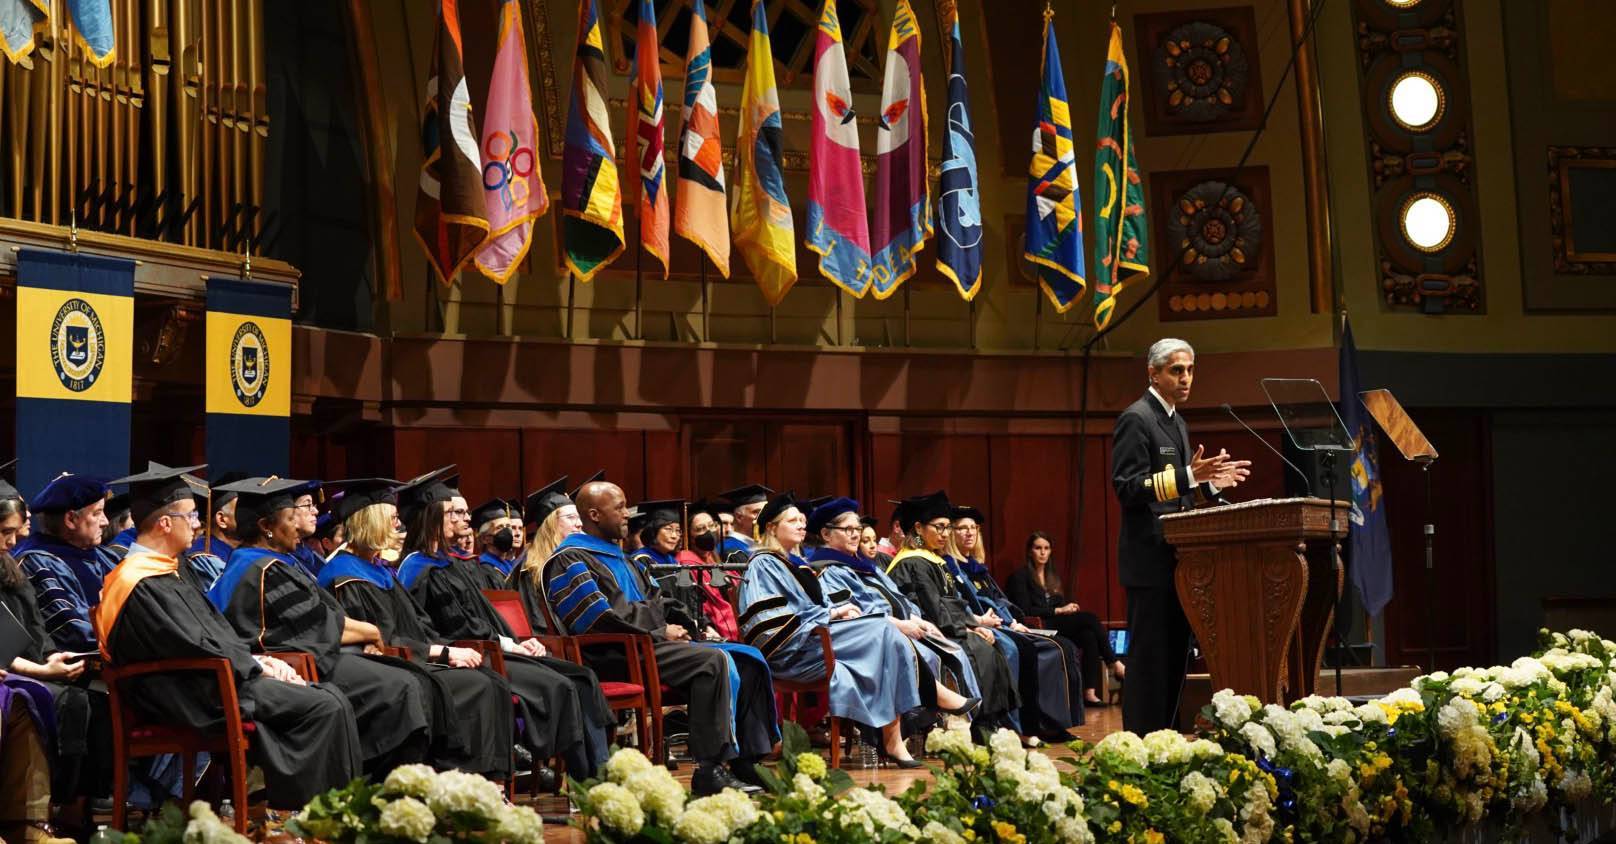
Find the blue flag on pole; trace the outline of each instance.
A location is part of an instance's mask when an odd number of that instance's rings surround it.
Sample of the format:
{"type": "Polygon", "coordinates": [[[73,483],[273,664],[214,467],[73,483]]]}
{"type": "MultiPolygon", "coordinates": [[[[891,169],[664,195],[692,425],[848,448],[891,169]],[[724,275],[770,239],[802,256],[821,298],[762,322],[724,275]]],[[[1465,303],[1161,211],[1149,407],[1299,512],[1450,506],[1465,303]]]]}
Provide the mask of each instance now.
{"type": "Polygon", "coordinates": [[[1346,557],[1351,580],[1370,615],[1378,615],[1393,595],[1393,565],[1378,458],[1378,441],[1372,421],[1358,397],[1359,387],[1355,346],[1348,323],[1344,327],[1339,364],[1339,377],[1341,417],[1358,445],[1349,465],[1352,502],[1346,557]]]}
{"type": "Polygon", "coordinates": [[[944,134],[945,150],[939,186],[938,229],[938,269],[955,282],[962,297],[969,301],[980,291],[983,230],[974,142],[960,28],[956,12],[949,37],[949,58],[947,127],[944,134]]]}

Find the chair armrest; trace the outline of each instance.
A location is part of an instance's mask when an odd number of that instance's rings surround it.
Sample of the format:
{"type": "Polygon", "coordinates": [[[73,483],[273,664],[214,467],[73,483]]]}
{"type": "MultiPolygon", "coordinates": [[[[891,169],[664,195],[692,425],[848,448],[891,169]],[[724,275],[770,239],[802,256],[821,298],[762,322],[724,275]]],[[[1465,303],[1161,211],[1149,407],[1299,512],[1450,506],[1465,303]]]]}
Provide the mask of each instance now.
{"type": "Polygon", "coordinates": [[[188,658],[147,661],[118,665],[107,665],[103,671],[103,677],[109,684],[141,676],[152,674],[193,671],[208,671],[218,673],[222,671],[226,679],[231,677],[231,669],[229,660],[222,658],[188,658]]]}
{"type": "Polygon", "coordinates": [[[483,656],[486,664],[489,668],[502,676],[508,676],[504,658],[504,654],[498,642],[487,640],[458,640],[450,643],[450,646],[478,650],[483,656]]]}
{"type": "Polygon", "coordinates": [[[406,647],[385,645],[380,648],[384,656],[407,660],[411,659],[410,651],[406,647]]]}
{"type": "Polygon", "coordinates": [[[263,655],[273,657],[287,663],[301,678],[310,683],[318,682],[319,678],[316,662],[313,656],[307,653],[299,651],[273,651],[263,655]]]}
{"type": "Polygon", "coordinates": [[[654,652],[649,645],[649,637],[623,633],[594,633],[567,637],[581,657],[582,647],[598,645],[618,646],[622,648],[628,670],[628,682],[648,687],[647,676],[656,676],[654,660],[654,652]],[[643,644],[639,639],[647,639],[643,644]]]}
{"type": "Polygon", "coordinates": [[[121,735],[130,727],[140,724],[127,724],[121,687],[123,681],[143,676],[187,672],[211,672],[216,685],[228,736],[233,743],[243,735],[242,718],[231,662],[223,657],[156,660],[120,665],[107,665],[101,674],[108,688],[110,713],[114,732],[121,735]]]}
{"type": "Polygon", "coordinates": [[[826,674],[827,678],[834,674],[835,664],[835,656],[832,647],[832,642],[830,630],[827,626],[816,627],[815,632],[819,638],[823,654],[826,674]]]}
{"type": "Polygon", "coordinates": [[[1031,628],[1046,629],[1042,616],[1024,616],[1021,622],[1023,625],[1031,628]]]}
{"type": "Polygon", "coordinates": [[[566,637],[544,634],[535,634],[530,637],[536,640],[545,647],[549,654],[554,657],[576,663],[580,661],[576,653],[573,643],[566,637]]]}

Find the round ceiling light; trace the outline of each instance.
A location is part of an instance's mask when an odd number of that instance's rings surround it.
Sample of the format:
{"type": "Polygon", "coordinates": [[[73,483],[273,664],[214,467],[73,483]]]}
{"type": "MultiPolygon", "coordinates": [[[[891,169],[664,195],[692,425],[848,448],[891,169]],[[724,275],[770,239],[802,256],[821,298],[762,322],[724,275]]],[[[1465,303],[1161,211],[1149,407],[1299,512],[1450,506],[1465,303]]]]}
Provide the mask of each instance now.
{"type": "Polygon", "coordinates": [[[1456,219],[1451,203],[1435,193],[1423,192],[1411,196],[1404,204],[1399,216],[1400,227],[1406,240],[1416,248],[1426,253],[1433,253],[1443,250],[1452,240],[1456,230],[1456,219]]]}
{"type": "Polygon", "coordinates": [[[1419,71],[1406,71],[1398,76],[1391,85],[1389,97],[1389,107],[1394,120],[1405,129],[1412,131],[1423,131],[1432,127],[1442,116],[1445,110],[1445,94],[1439,82],[1432,75],[1419,71]]]}
{"type": "Polygon", "coordinates": [[[1404,9],[1411,8],[1419,4],[1422,0],[1385,0],[1387,5],[1400,9],[1404,9]]]}

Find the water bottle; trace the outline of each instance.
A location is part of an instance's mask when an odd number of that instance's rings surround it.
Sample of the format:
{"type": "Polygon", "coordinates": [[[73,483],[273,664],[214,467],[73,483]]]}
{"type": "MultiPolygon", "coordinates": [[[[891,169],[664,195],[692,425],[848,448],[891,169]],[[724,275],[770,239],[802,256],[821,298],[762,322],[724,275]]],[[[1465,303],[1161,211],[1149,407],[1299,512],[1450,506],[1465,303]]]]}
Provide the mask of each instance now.
{"type": "Polygon", "coordinates": [[[227,799],[222,802],[218,815],[222,824],[228,827],[233,827],[235,820],[234,808],[231,800],[227,799]]]}
{"type": "Polygon", "coordinates": [[[880,767],[880,759],[876,746],[859,739],[858,746],[858,750],[861,768],[866,769],[873,769],[880,767]]]}

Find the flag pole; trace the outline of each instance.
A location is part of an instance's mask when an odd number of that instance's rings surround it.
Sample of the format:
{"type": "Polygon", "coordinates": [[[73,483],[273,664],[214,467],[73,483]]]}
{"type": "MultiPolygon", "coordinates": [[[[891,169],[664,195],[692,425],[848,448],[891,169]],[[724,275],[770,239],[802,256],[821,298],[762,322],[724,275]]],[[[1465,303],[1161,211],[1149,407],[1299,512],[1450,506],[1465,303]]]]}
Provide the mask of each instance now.
{"type": "Polygon", "coordinates": [[[637,227],[635,273],[635,340],[643,340],[642,268],[644,250],[643,245],[643,215],[637,227]]]}
{"type": "Polygon", "coordinates": [[[769,307],[769,332],[771,345],[777,343],[776,330],[776,306],[772,304],[769,307]]]}
{"type": "Polygon", "coordinates": [[[904,346],[908,348],[911,344],[911,306],[910,287],[906,284],[903,289],[904,297],[904,307],[903,311],[904,319],[904,346]]]}
{"type": "Polygon", "coordinates": [[[973,350],[977,350],[976,319],[976,308],[974,299],[968,302],[968,318],[969,340],[969,348],[973,350]]]}
{"type": "Polygon", "coordinates": [[[843,346],[843,331],[842,327],[843,309],[843,292],[841,288],[837,287],[835,293],[835,304],[836,342],[837,346],[843,346]]]}
{"type": "Polygon", "coordinates": [[[1042,307],[1042,302],[1045,296],[1040,288],[1035,291],[1035,312],[1034,335],[1034,350],[1040,349],[1040,338],[1042,307]]]}
{"type": "Polygon", "coordinates": [[[569,271],[568,276],[568,289],[566,319],[566,336],[569,341],[573,339],[575,286],[576,278],[575,273],[569,271]]]}
{"type": "Polygon", "coordinates": [[[698,250],[700,254],[700,284],[702,331],[701,342],[707,342],[709,338],[709,310],[707,264],[707,256],[705,250],[698,250]]]}

